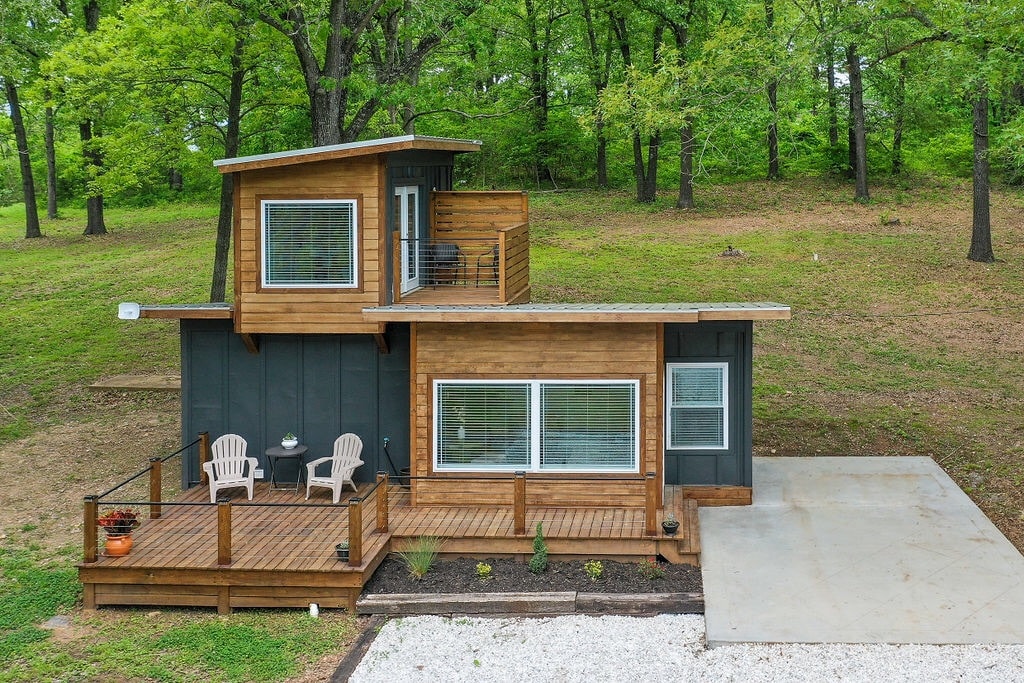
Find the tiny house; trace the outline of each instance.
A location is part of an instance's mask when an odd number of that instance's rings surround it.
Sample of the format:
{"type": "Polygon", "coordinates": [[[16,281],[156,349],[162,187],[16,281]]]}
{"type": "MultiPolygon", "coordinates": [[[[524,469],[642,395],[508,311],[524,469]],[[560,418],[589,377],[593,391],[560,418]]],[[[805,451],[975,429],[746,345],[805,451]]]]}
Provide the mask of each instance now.
{"type": "MultiPolygon", "coordinates": [[[[242,434],[258,458],[286,432],[298,433],[312,458],[327,454],[336,435],[351,431],[362,437],[364,462],[355,479],[369,482],[377,471],[411,473],[411,505],[473,505],[510,502],[509,487],[490,484],[524,471],[531,479],[528,504],[599,506],[643,505],[645,477],[654,476],[660,486],[682,486],[687,496],[707,504],[747,504],[751,498],[753,322],[789,318],[789,307],[773,303],[559,304],[531,303],[528,200],[524,192],[455,192],[454,155],[478,151],[480,142],[406,136],[219,161],[219,171],[234,175],[234,302],[220,305],[141,306],[141,317],[179,318],[181,323],[183,441],[201,431],[242,434]]],[[[185,465],[182,483],[198,481],[198,462],[185,465]]]]}

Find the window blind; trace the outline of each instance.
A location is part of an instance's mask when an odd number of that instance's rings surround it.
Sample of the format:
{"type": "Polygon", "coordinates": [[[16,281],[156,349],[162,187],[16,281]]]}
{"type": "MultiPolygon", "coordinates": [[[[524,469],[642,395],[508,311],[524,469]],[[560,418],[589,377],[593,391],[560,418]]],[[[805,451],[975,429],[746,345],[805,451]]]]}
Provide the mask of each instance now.
{"type": "Polygon", "coordinates": [[[669,405],[669,448],[727,448],[727,428],[726,424],[727,406],[727,365],[723,363],[710,364],[679,364],[669,366],[671,395],[669,405]]]}
{"type": "Polygon", "coordinates": [[[636,433],[635,404],[635,386],[631,384],[602,385],[598,384],[554,384],[541,386],[542,429],[541,434],[540,469],[572,469],[576,470],[631,469],[635,468],[635,443],[636,433]]]}
{"type": "Polygon", "coordinates": [[[439,384],[438,388],[437,413],[438,449],[437,458],[439,466],[468,467],[475,469],[517,469],[528,468],[530,463],[530,386],[525,384],[439,384]]]}
{"type": "Polygon", "coordinates": [[[352,200],[320,200],[288,201],[263,201],[264,286],[297,287],[352,287],[357,285],[356,248],[356,202],[352,200]]]}

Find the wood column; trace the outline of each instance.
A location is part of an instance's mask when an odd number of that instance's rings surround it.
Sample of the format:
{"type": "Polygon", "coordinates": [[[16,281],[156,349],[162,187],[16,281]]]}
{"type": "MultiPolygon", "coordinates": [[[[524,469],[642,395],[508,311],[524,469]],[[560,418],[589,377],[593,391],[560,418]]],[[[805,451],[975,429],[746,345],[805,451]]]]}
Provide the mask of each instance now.
{"type": "Polygon", "coordinates": [[[514,531],[515,535],[526,535],[526,485],[525,472],[521,471],[516,471],[514,481],[514,531]]]}
{"type": "Polygon", "coordinates": [[[203,465],[210,460],[210,446],[209,433],[204,431],[199,433],[199,469],[200,483],[204,484],[208,484],[208,480],[203,465]]]}
{"type": "Polygon", "coordinates": [[[647,472],[645,476],[645,535],[653,536],[657,534],[657,513],[658,483],[655,472],[647,472]]]}
{"type": "Polygon", "coordinates": [[[350,547],[349,552],[349,566],[359,566],[362,562],[362,498],[357,497],[349,498],[349,543],[350,547]]]}
{"type": "Polygon", "coordinates": [[[162,511],[160,503],[162,499],[162,458],[158,457],[153,457],[149,459],[150,465],[150,491],[149,495],[150,505],[150,519],[156,519],[160,518],[162,511]]]}
{"type": "Polygon", "coordinates": [[[377,473],[377,482],[378,482],[376,503],[377,521],[376,531],[380,533],[387,533],[389,526],[389,494],[388,489],[389,479],[387,473],[381,471],[377,473]]]}
{"type": "Polygon", "coordinates": [[[95,562],[97,558],[97,541],[98,497],[94,495],[84,497],[83,538],[84,562],[89,563],[95,562]]]}
{"type": "Polygon", "coordinates": [[[225,498],[218,498],[217,502],[218,536],[218,565],[224,566],[230,565],[232,561],[231,554],[231,504],[229,499],[225,498]]]}

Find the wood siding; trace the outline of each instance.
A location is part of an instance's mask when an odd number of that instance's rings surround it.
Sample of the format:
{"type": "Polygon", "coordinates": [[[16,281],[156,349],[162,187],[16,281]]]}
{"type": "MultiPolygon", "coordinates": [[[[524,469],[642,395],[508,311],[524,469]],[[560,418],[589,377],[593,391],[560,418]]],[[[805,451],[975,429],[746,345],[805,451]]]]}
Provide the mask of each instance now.
{"type": "MultiPolygon", "coordinates": [[[[433,381],[441,379],[637,379],[640,383],[640,465],[635,481],[622,481],[629,475],[615,474],[604,480],[592,474],[579,474],[588,480],[573,480],[573,474],[528,474],[527,504],[578,506],[644,506],[644,472],[654,471],[661,482],[661,405],[659,397],[662,368],[659,363],[657,323],[619,324],[532,323],[456,325],[425,323],[414,325],[413,357],[414,395],[412,473],[418,476],[447,475],[433,472],[433,381]]],[[[442,480],[414,482],[413,499],[416,505],[511,503],[513,473],[493,473],[500,478],[508,477],[508,481],[461,482],[456,472],[442,480]]]]}
{"type": "Polygon", "coordinates": [[[382,209],[383,166],[380,156],[370,156],[343,160],[250,171],[242,174],[239,186],[235,256],[236,260],[236,331],[246,333],[372,333],[382,330],[380,324],[364,321],[362,308],[383,303],[381,262],[383,226],[381,221],[382,209]],[[358,287],[354,289],[282,288],[262,288],[261,226],[260,203],[262,199],[304,199],[357,199],[358,287]]]}

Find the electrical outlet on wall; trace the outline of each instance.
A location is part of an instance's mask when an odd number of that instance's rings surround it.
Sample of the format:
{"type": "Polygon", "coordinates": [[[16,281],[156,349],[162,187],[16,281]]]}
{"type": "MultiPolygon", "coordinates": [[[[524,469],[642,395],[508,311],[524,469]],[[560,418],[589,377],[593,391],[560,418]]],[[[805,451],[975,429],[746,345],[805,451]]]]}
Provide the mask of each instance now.
{"type": "Polygon", "coordinates": [[[263,479],[264,477],[264,471],[262,468],[258,468],[254,470],[254,477],[258,479],[263,479]]]}

